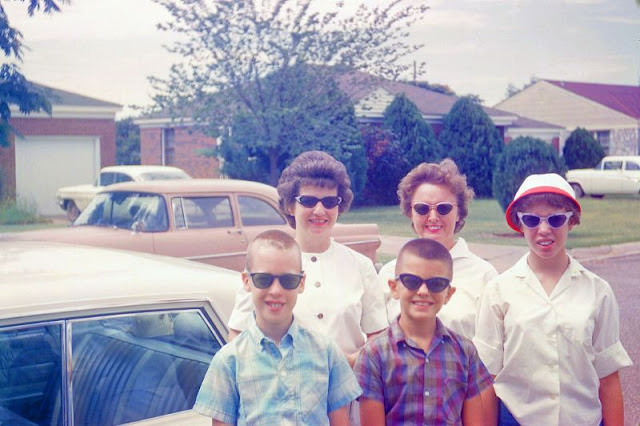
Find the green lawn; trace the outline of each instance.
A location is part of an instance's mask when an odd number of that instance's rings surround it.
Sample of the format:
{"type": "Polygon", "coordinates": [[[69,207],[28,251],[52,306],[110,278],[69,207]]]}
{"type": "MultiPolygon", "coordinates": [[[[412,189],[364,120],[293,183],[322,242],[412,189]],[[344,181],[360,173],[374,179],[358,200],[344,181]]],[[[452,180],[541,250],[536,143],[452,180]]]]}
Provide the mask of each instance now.
{"type": "MultiPolygon", "coordinates": [[[[582,210],[581,224],[571,231],[568,243],[568,248],[608,245],[640,240],[640,196],[608,196],[602,199],[595,199],[587,197],[580,199],[582,210]]],[[[526,245],[525,240],[507,226],[502,209],[495,200],[479,199],[472,202],[465,225],[460,234],[469,242],[511,245],[526,245]]],[[[379,224],[380,234],[386,234],[411,237],[415,235],[411,229],[408,218],[402,215],[398,206],[386,207],[356,208],[341,217],[340,222],[345,223],[372,222],[379,224]]]]}
{"type": "MultiPolygon", "coordinates": [[[[568,243],[569,248],[607,245],[640,240],[640,196],[625,197],[621,196],[608,196],[602,199],[595,199],[587,197],[580,199],[583,208],[582,223],[571,231],[568,243]]],[[[524,239],[507,227],[504,214],[495,200],[479,199],[472,202],[465,225],[460,234],[469,242],[511,245],[525,245],[524,239]]],[[[356,208],[340,217],[340,223],[378,223],[381,234],[411,237],[415,235],[411,229],[408,219],[402,215],[398,206],[382,207],[356,208]]],[[[15,232],[41,228],[66,226],[66,222],[58,220],[52,223],[42,223],[30,225],[0,225],[0,232],[15,232]]]]}

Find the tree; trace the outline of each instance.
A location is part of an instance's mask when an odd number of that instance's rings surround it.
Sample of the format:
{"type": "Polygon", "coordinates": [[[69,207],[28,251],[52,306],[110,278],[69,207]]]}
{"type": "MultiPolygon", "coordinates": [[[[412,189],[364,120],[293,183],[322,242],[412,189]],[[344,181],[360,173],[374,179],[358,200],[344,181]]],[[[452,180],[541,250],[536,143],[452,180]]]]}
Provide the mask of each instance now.
{"type": "Polygon", "coordinates": [[[443,128],[439,137],[440,144],[446,155],[455,161],[462,173],[466,174],[468,182],[479,197],[491,197],[492,192],[491,187],[493,172],[498,157],[502,151],[504,143],[498,131],[489,117],[481,106],[468,97],[461,97],[453,106],[448,114],[444,117],[443,128]]]}
{"type": "Polygon", "coordinates": [[[139,126],[135,124],[132,118],[127,118],[122,120],[116,121],[116,163],[120,165],[125,165],[140,164],[140,131],[139,126]]]}
{"type": "Polygon", "coordinates": [[[564,176],[566,172],[566,166],[551,145],[539,139],[530,137],[519,137],[507,144],[497,163],[493,177],[493,195],[504,211],[512,200],[519,187],[527,176],[534,173],[538,174],[545,173],[556,173],[564,176]]]}
{"type": "MultiPolygon", "coordinates": [[[[317,129],[316,123],[283,121],[297,114],[306,119],[313,117],[302,113],[309,96],[337,72],[349,70],[365,71],[395,79],[403,72],[414,68],[411,59],[401,62],[423,45],[407,44],[408,28],[423,17],[428,7],[408,0],[392,0],[379,7],[370,7],[363,3],[351,14],[346,13],[344,1],[327,3],[309,0],[248,0],[244,1],[214,0],[207,1],[154,0],[166,8],[173,18],[160,29],[179,33],[183,40],[169,48],[184,60],[171,66],[168,79],[151,78],[158,95],[154,97],[157,107],[175,116],[185,116],[185,111],[210,134],[215,136],[239,120],[260,129],[261,138],[256,140],[244,139],[245,147],[228,149],[237,155],[254,154],[251,158],[259,162],[268,160],[268,181],[273,182],[282,165],[297,148],[289,149],[280,137],[287,132],[301,135],[305,128],[317,129]],[[307,74],[300,92],[287,89],[293,72],[306,64],[314,66],[316,71],[307,74]]],[[[333,116],[340,116],[344,106],[334,102],[325,107],[338,110],[333,116]]],[[[332,141],[336,145],[352,143],[338,138],[332,141]]],[[[256,172],[265,168],[261,162],[256,172]]],[[[424,63],[417,68],[422,71],[424,63]]]]}
{"type": "Polygon", "coordinates": [[[239,111],[232,121],[229,133],[223,135],[222,143],[214,153],[224,158],[221,171],[230,177],[261,181],[275,185],[281,172],[298,154],[311,149],[323,150],[344,163],[349,172],[355,194],[360,195],[366,181],[366,157],[362,139],[357,123],[352,103],[331,78],[320,80],[316,73],[323,71],[306,65],[296,65],[288,69],[268,76],[260,80],[260,91],[265,95],[265,108],[253,112],[239,111]]]}
{"type": "MultiPolygon", "coordinates": [[[[11,133],[17,132],[9,123],[11,116],[10,105],[17,105],[20,111],[25,114],[41,111],[51,114],[51,106],[44,91],[28,82],[16,63],[3,63],[0,67],[0,146],[8,146],[11,133]]],[[[23,45],[22,40],[23,36],[20,31],[10,26],[9,20],[4,9],[0,3],[0,46],[6,57],[21,62],[22,58],[23,45]]],[[[28,0],[28,12],[30,16],[42,8],[44,13],[58,12],[60,9],[57,3],[65,3],[69,0],[28,0]]]]}
{"type": "Polygon", "coordinates": [[[447,95],[456,96],[456,93],[448,85],[435,83],[430,83],[427,81],[414,81],[404,80],[401,82],[408,84],[425,89],[447,95]]]}
{"type": "Polygon", "coordinates": [[[431,162],[441,157],[440,150],[435,136],[429,124],[425,121],[416,105],[412,102],[403,94],[399,94],[394,99],[385,109],[383,119],[383,125],[385,129],[389,130],[391,137],[399,144],[400,154],[405,157],[408,169],[403,171],[405,173],[415,166],[423,162],[431,162]]]}
{"type": "Polygon", "coordinates": [[[573,131],[565,142],[563,149],[563,156],[568,169],[590,168],[594,167],[605,155],[604,149],[596,139],[586,129],[578,127],[573,131]]]}

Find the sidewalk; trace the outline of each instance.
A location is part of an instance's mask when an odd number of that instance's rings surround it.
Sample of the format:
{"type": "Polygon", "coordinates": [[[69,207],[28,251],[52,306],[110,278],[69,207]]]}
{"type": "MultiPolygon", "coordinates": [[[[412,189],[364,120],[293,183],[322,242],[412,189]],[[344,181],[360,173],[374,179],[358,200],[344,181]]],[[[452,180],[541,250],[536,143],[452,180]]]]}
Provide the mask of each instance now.
{"type": "MultiPolygon", "coordinates": [[[[477,255],[493,264],[499,272],[502,272],[511,266],[521,257],[526,253],[527,247],[521,246],[472,243],[468,243],[470,250],[477,255]]],[[[569,249],[569,252],[575,259],[581,262],[590,261],[607,258],[625,256],[629,255],[640,254],[640,242],[631,242],[616,245],[612,245],[593,247],[569,249]]],[[[410,239],[406,237],[399,237],[387,235],[381,235],[382,244],[379,249],[379,252],[392,256],[396,255],[404,243],[410,239]]]]}

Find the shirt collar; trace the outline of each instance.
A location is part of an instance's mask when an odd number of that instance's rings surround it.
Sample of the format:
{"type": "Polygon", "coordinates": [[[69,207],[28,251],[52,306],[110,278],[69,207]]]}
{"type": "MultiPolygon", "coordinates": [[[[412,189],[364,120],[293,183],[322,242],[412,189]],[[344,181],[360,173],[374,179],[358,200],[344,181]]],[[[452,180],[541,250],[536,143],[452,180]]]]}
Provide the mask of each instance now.
{"type": "MultiPolygon", "coordinates": [[[[516,262],[512,268],[513,273],[516,277],[523,278],[527,277],[531,270],[527,262],[529,252],[527,252],[516,262]]],[[[568,253],[569,262],[568,269],[570,278],[574,278],[585,273],[585,268],[576,260],[568,253]]]]}
{"type": "MultiPolygon", "coordinates": [[[[415,348],[417,346],[405,334],[399,325],[399,321],[400,315],[389,325],[389,331],[390,341],[398,347],[402,347],[403,343],[415,348]]],[[[436,317],[436,327],[432,341],[436,341],[440,340],[447,341],[451,341],[451,335],[448,329],[444,325],[439,318],[436,317]]]]}
{"type": "Polygon", "coordinates": [[[471,253],[466,242],[462,237],[458,237],[454,245],[450,250],[450,253],[453,259],[470,257],[471,253]]]}
{"type": "MultiPolygon", "coordinates": [[[[260,348],[264,348],[264,345],[270,343],[275,345],[275,342],[264,334],[257,325],[255,318],[255,312],[253,312],[251,323],[247,329],[249,335],[253,344],[260,348]]],[[[282,338],[280,343],[286,342],[290,342],[292,346],[300,332],[300,327],[294,316],[293,320],[289,328],[282,338]]]]}

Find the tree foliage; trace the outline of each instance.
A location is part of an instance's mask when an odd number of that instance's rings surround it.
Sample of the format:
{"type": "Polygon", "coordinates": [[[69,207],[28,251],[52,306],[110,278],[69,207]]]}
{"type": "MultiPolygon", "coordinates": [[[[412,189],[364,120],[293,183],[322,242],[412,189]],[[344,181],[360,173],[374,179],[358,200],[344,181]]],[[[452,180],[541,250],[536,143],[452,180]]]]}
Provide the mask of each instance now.
{"type": "Polygon", "coordinates": [[[590,168],[594,167],[605,155],[604,149],[596,139],[586,129],[578,127],[573,131],[565,142],[563,149],[563,157],[568,169],[590,168]]]}
{"type": "Polygon", "coordinates": [[[468,183],[479,197],[491,197],[492,192],[491,185],[494,168],[498,158],[503,149],[504,144],[499,132],[480,104],[476,103],[471,97],[461,97],[454,105],[444,119],[443,126],[439,139],[442,148],[446,156],[451,158],[455,161],[462,173],[466,174],[468,183]]]}
{"type": "Polygon", "coordinates": [[[116,121],[116,163],[119,165],[129,165],[140,164],[140,131],[139,126],[135,124],[132,118],[127,118],[122,120],[116,121]]]}
{"type": "MultiPolygon", "coordinates": [[[[23,35],[18,29],[11,27],[8,16],[0,3],[0,48],[11,63],[3,63],[0,67],[0,146],[8,146],[10,134],[17,131],[9,123],[11,116],[10,105],[16,105],[22,113],[27,114],[33,112],[44,111],[51,114],[51,106],[43,90],[29,83],[20,70],[17,64],[10,60],[22,62],[23,42],[23,35]]],[[[45,13],[56,12],[60,10],[58,3],[64,3],[68,0],[28,0],[27,10],[30,16],[40,9],[45,13]]]]}
{"type": "Polygon", "coordinates": [[[297,65],[276,74],[270,75],[260,80],[260,91],[266,95],[264,108],[253,112],[241,111],[236,114],[216,153],[224,159],[221,171],[230,177],[261,181],[275,185],[283,168],[300,153],[313,149],[325,151],[344,163],[349,172],[355,195],[360,194],[366,181],[366,158],[362,139],[357,123],[352,103],[331,78],[322,79],[315,73],[323,71],[311,66],[297,65]]]}
{"type": "MultiPolygon", "coordinates": [[[[260,174],[268,164],[268,181],[273,182],[288,158],[310,139],[317,139],[318,135],[303,135],[292,149],[282,142],[293,143],[293,138],[284,136],[312,133],[321,128],[315,123],[286,121],[297,115],[306,119],[313,118],[312,113],[303,114],[302,110],[310,101],[309,97],[338,70],[360,70],[393,79],[414,66],[409,56],[423,46],[407,44],[408,28],[423,17],[428,7],[409,0],[391,0],[378,7],[370,7],[364,2],[352,13],[347,13],[344,1],[327,3],[309,0],[246,0],[240,1],[218,0],[185,1],[181,0],[154,0],[169,11],[171,19],[159,28],[180,34],[183,39],[169,48],[184,60],[172,65],[167,79],[151,78],[157,93],[155,100],[157,107],[175,116],[191,116],[214,136],[234,122],[231,140],[248,146],[230,146],[221,152],[225,161],[249,154],[251,159],[256,161],[255,172],[260,174]],[[315,67],[315,73],[305,73],[304,86],[297,81],[298,93],[288,87],[294,72],[307,64],[315,67]],[[239,122],[247,124],[261,136],[255,140],[236,138],[239,122]]],[[[326,105],[335,112],[323,111],[323,116],[342,117],[345,106],[334,102],[326,105]]],[[[333,145],[352,144],[351,139],[344,140],[336,136],[333,145]]],[[[339,146],[331,149],[352,152],[339,146]]]]}
{"type": "Polygon", "coordinates": [[[493,195],[504,211],[512,200],[519,187],[526,177],[531,174],[550,173],[556,173],[564,176],[566,172],[566,166],[551,145],[537,138],[525,137],[519,137],[507,144],[497,163],[493,178],[493,195]]]}
{"type": "Polygon", "coordinates": [[[431,162],[440,158],[441,154],[438,143],[432,129],[422,116],[416,105],[407,98],[403,93],[396,96],[392,102],[388,105],[384,112],[383,123],[384,128],[388,130],[392,139],[399,144],[400,154],[406,159],[407,167],[405,173],[415,166],[423,162],[431,162]]]}

